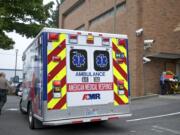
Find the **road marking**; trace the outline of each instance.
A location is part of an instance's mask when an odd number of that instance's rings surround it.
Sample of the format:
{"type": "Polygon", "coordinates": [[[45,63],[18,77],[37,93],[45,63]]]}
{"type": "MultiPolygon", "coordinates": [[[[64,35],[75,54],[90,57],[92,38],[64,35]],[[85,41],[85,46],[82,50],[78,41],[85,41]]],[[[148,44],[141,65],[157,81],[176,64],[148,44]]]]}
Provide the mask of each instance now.
{"type": "Polygon", "coordinates": [[[157,129],[152,128],[154,129],[151,129],[151,130],[156,132],[161,133],[164,131],[157,129]]]}
{"type": "Polygon", "coordinates": [[[132,130],[133,131],[129,131],[132,133],[136,133],[136,131],[132,130]]]}
{"type": "Polygon", "coordinates": [[[5,111],[19,111],[19,109],[17,108],[7,108],[9,109],[5,109],[5,111]]]}
{"type": "Polygon", "coordinates": [[[145,120],[158,118],[167,117],[169,116],[180,115],[180,112],[174,112],[176,113],[171,113],[167,114],[154,116],[141,118],[136,119],[132,119],[126,121],[128,122],[132,122],[145,120]]]}
{"type": "Polygon", "coordinates": [[[155,125],[154,127],[153,125],[153,128],[157,128],[156,129],[165,131],[178,135],[180,135],[180,131],[174,130],[167,128],[155,125]]]}

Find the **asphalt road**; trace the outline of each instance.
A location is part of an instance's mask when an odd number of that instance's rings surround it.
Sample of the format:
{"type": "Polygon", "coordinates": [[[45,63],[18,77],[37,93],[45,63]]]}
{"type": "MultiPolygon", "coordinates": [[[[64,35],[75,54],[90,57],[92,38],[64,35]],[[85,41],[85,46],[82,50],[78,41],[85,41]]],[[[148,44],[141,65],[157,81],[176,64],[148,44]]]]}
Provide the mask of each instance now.
{"type": "Polygon", "coordinates": [[[85,134],[88,135],[120,135],[118,134],[125,135],[180,135],[180,94],[175,96],[163,96],[146,99],[136,100],[132,101],[131,108],[133,116],[127,119],[122,119],[110,121],[103,123],[90,123],[74,125],[68,125],[53,127],[48,127],[43,129],[33,130],[29,129],[27,120],[27,116],[20,113],[18,109],[18,103],[19,99],[14,96],[9,96],[8,101],[0,117],[0,135],[58,135],[77,135],[85,134]]]}

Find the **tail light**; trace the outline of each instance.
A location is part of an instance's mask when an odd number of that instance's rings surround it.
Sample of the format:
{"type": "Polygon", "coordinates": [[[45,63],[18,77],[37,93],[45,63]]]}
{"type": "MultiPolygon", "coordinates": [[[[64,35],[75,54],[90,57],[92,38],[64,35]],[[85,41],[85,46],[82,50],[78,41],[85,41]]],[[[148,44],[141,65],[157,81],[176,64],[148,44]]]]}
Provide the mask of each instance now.
{"type": "Polygon", "coordinates": [[[126,42],[125,39],[119,39],[118,44],[121,46],[126,46],[126,42]]]}
{"type": "Polygon", "coordinates": [[[119,80],[117,83],[118,87],[118,94],[120,95],[124,95],[125,94],[124,87],[124,81],[123,80],[119,80]]]}
{"type": "Polygon", "coordinates": [[[110,39],[108,38],[103,38],[102,40],[102,44],[105,46],[109,46],[110,44],[110,39]]]}
{"type": "Polygon", "coordinates": [[[87,43],[90,44],[94,44],[94,39],[93,35],[89,34],[87,37],[87,43]]]}
{"type": "Polygon", "coordinates": [[[48,38],[49,41],[57,41],[59,38],[59,34],[57,33],[49,33],[48,38]]]}
{"type": "Polygon", "coordinates": [[[69,37],[69,42],[75,44],[79,43],[78,42],[78,36],[74,34],[70,34],[69,37]]]}
{"type": "Polygon", "coordinates": [[[59,81],[53,81],[53,97],[56,98],[61,98],[61,82],[59,81]]]}

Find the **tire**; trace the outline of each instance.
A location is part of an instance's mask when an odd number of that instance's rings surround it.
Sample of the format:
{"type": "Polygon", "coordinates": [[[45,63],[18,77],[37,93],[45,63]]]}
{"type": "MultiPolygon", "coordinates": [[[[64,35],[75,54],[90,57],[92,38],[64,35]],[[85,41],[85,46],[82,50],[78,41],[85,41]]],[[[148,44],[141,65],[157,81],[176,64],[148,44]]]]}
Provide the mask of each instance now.
{"type": "Polygon", "coordinates": [[[32,103],[31,105],[31,102],[28,106],[28,118],[29,128],[32,129],[38,129],[43,128],[42,122],[36,119],[33,115],[32,103]]]}
{"type": "Polygon", "coordinates": [[[22,114],[27,114],[27,112],[25,112],[22,108],[22,98],[19,103],[19,109],[22,114]]]}

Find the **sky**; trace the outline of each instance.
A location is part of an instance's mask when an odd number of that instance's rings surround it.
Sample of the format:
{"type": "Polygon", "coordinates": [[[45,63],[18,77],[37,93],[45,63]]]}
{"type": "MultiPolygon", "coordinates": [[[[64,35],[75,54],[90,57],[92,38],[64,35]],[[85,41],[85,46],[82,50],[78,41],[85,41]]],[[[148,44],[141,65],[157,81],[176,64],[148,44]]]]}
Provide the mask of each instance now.
{"type": "MultiPolygon", "coordinates": [[[[17,64],[17,69],[22,69],[22,55],[24,51],[33,40],[33,38],[29,38],[23,37],[20,35],[14,32],[9,33],[7,35],[15,41],[14,49],[6,51],[1,49],[0,50],[0,69],[14,69],[15,67],[15,63],[16,49],[18,49],[17,64]]],[[[44,4],[45,4],[51,1],[56,1],[54,0],[44,0],[44,4]]]]}

